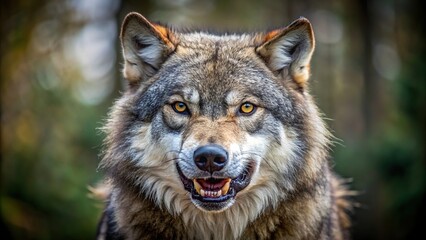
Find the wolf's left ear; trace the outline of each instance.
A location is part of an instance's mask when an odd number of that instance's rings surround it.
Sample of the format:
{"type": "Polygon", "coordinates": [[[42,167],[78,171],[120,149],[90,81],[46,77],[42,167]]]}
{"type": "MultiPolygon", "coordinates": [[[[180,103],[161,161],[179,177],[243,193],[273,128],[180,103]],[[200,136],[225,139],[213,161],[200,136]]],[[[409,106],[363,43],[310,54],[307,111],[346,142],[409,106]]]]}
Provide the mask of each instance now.
{"type": "Polygon", "coordinates": [[[267,65],[273,72],[282,74],[285,79],[289,78],[295,82],[297,88],[302,89],[305,87],[310,75],[310,62],[315,44],[313,31],[310,22],[305,18],[299,18],[285,28],[272,31],[267,33],[263,36],[262,43],[256,50],[259,55],[265,60],[267,65]]]}
{"type": "Polygon", "coordinates": [[[121,30],[121,41],[125,63],[123,71],[124,76],[129,82],[130,86],[138,86],[140,82],[145,81],[151,77],[157,72],[161,65],[174,50],[175,46],[173,43],[173,35],[169,29],[163,26],[149,22],[148,20],[138,13],[133,12],[128,14],[124,19],[121,30]]]}

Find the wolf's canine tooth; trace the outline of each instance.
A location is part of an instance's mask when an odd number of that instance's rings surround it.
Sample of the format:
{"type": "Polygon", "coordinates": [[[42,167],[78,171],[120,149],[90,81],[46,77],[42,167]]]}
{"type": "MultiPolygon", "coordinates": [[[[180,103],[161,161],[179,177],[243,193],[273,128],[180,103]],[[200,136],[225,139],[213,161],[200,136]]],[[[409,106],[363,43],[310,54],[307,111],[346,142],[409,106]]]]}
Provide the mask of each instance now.
{"type": "Polygon", "coordinates": [[[222,194],[225,195],[228,193],[230,186],[230,182],[231,182],[229,178],[229,182],[228,180],[221,189],[222,194]]]}
{"type": "Polygon", "coordinates": [[[194,187],[197,193],[200,194],[200,190],[202,189],[201,185],[198,183],[196,179],[193,180],[194,186],[194,187]]]}

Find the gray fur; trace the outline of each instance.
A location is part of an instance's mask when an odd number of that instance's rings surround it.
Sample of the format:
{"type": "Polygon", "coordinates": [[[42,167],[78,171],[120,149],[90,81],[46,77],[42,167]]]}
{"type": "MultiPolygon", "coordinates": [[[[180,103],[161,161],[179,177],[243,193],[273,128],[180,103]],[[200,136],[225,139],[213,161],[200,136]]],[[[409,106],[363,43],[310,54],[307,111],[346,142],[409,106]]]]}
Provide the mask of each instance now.
{"type": "Polygon", "coordinates": [[[121,35],[125,62],[124,74],[129,83],[129,88],[114,105],[106,126],[105,154],[100,166],[106,170],[110,185],[108,212],[111,219],[102,222],[114,222],[115,236],[134,239],[344,239],[346,224],[342,219],[345,210],[338,204],[341,188],[331,170],[327,159],[330,134],[322,120],[308,90],[309,64],[314,47],[313,31],[307,19],[299,19],[288,27],[269,33],[234,35],[216,35],[200,32],[181,33],[149,22],[139,14],[131,13],[124,21],[121,35]],[[193,155],[196,149],[206,144],[218,144],[229,152],[229,160],[223,169],[213,173],[213,177],[235,179],[250,168],[250,184],[230,200],[210,211],[208,205],[192,198],[180,178],[178,167],[186,179],[212,177],[209,173],[198,168],[194,162],[193,155]],[[251,102],[258,108],[252,114],[244,115],[239,109],[244,102],[251,102]],[[174,111],[172,105],[176,101],[185,103],[190,112],[181,115],[174,111]]]}

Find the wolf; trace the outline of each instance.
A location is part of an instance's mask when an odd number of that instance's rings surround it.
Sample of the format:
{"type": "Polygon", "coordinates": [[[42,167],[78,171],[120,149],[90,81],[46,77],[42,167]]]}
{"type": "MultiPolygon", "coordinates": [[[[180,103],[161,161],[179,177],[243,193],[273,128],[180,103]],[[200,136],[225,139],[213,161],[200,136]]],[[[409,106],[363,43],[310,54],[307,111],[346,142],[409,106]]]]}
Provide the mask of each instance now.
{"type": "Polygon", "coordinates": [[[126,90],[113,106],[103,129],[106,135],[100,168],[105,171],[108,190],[105,209],[98,227],[97,239],[347,239],[350,222],[347,213],[351,206],[345,185],[332,171],[329,155],[332,138],[309,92],[310,62],[315,46],[314,34],[310,22],[303,16],[286,27],[258,33],[228,34],[214,34],[203,31],[184,31],[149,21],[138,13],[132,12],[123,21],[120,36],[124,61],[123,75],[127,84],[126,90]]]}

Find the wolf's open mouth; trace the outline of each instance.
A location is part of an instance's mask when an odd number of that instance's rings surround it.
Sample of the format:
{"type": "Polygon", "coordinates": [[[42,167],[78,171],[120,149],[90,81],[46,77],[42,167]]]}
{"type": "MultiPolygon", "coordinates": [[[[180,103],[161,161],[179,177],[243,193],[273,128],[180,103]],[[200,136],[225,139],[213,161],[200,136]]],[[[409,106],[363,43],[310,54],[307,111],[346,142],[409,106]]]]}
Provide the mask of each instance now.
{"type": "Polygon", "coordinates": [[[229,190],[230,186],[231,178],[223,179],[207,178],[209,179],[193,179],[194,188],[195,188],[197,194],[203,196],[201,197],[213,198],[217,198],[227,194],[229,190]]]}
{"type": "MultiPolygon", "coordinates": [[[[178,164],[176,164],[178,172],[186,190],[191,193],[192,200],[197,200],[203,203],[222,203],[226,201],[235,197],[237,193],[247,187],[251,181],[251,177],[254,171],[254,164],[249,164],[240,175],[235,178],[203,178],[189,179],[185,177],[180,168],[178,164]]],[[[210,210],[219,210],[214,207],[210,210]]]]}

